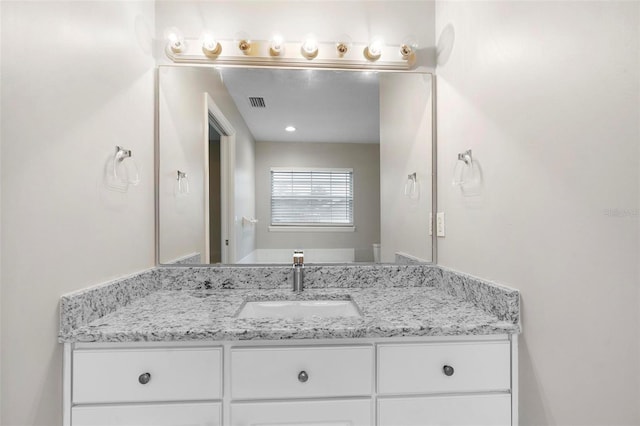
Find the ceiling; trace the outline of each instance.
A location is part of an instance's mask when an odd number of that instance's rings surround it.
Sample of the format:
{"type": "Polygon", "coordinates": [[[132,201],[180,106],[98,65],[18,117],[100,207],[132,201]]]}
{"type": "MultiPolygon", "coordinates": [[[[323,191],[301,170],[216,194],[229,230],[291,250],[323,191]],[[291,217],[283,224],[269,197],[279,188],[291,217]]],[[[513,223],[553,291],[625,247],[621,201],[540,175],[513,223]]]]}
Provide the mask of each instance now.
{"type": "Polygon", "coordinates": [[[378,76],[375,72],[336,71],[320,70],[302,70],[225,68],[220,71],[226,86],[253,135],[256,142],[297,142],[356,143],[379,143],[379,99],[378,76]],[[264,99],[265,108],[252,107],[248,97],[260,97],[264,99]],[[294,126],[297,130],[291,133],[284,130],[288,126],[294,126]]]}

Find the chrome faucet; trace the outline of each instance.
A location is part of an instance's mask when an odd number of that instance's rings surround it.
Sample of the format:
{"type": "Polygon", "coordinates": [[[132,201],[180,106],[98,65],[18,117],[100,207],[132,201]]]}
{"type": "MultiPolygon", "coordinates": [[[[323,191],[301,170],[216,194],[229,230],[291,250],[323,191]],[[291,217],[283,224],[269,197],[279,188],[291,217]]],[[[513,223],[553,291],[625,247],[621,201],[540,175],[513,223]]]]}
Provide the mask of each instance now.
{"type": "Polygon", "coordinates": [[[294,250],[293,257],[293,292],[302,292],[304,288],[304,282],[303,284],[304,274],[304,254],[302,250],[294,250]]]}

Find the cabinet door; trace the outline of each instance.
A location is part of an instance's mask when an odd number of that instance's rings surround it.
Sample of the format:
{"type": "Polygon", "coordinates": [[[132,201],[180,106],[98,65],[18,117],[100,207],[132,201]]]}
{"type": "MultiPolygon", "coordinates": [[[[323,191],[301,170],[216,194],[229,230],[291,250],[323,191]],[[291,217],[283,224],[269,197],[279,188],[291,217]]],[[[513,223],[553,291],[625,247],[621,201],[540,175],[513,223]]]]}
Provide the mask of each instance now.
{"type": "Polygon", "coordinates": [[[180,403],[178,404],[167,404],[95,406],[86,407],[77,406],[72,409],[72,426],[221,426],[221,403],[180,403]]]}
{"type": "Polygon", "coordinates": [[[74,404],[184,401],[202,401],[220,399],[222,394],[222,350],[218,348],[148,348],[144,349],[85,349],[73,351],[73,400],[74,404]]]}
{"type": "Polygon", "coordinates": [[[373,392],[373,382],[374,350],[372,346],[332,346],[330,347],[288,347],[266,348],[235,348],[231,350],[231,396],[233,400],[337,397],[368,396],[373,392]]]}
{"type": "Polygon", "coordinates": [[[498,394],[494,395],[477,395],[459,396],[394,398],[390,399],[382,398],[378,399],[378,426],[507,426],[511,425],[511,396],[507,394],[498,394]]]}
{"type": "Polygon", "coordinates": [[[494,342],[465,342],[406,344],[381,344],[378,348],[378,393],[383,394],[413,394],[501,391],[510,391],[510,343],[506,341],[494,342]],[[445,366],[451,370],[444,372],[445,366]]]}
{"type": "Polygon", "coordinates": [[[237,426],[339,426],[372,426],[372,404],[370,398],[360,400],[351,400],[283,402],[245,403],[231,403],[231,426],[237,426]]]}

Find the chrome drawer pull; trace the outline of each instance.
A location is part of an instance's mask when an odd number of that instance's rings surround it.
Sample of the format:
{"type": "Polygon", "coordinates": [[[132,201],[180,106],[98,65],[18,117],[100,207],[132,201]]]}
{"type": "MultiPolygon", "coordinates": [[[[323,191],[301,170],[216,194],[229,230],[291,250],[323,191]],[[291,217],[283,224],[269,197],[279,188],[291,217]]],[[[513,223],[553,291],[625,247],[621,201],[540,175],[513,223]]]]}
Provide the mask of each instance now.
{"type": "Polygon", "coordinates": [[[298,375],[298,380],[302,383],[306,383],[309,378],[308,374],[304,371],[301,371],[298,375]]]}
{"type": "Polygon", "coordinates": [[[452,376],[454,373],[454,369],[452,366],[446,365],[444,366],[443,367],[443,373],[447,376],[452,376]]]}
{"type": "Polygon", "coordinates": [[[145,385],[151,380],[151,376],[150,373],[144,373],[140,375],[138,379],[139,383],[145,385]]]}

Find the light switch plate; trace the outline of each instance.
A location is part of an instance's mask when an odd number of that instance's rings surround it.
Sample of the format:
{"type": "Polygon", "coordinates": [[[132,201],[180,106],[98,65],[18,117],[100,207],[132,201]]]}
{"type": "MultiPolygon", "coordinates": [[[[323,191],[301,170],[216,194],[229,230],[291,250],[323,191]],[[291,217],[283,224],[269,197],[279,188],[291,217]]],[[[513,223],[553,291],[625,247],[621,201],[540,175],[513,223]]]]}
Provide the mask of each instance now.
{"type": "Polygon", "coordinates": [[[436,235],[439,237],[444,237],[445,235],[445,217],[444,212],[438,212],[436,218],[436,235]]]}

